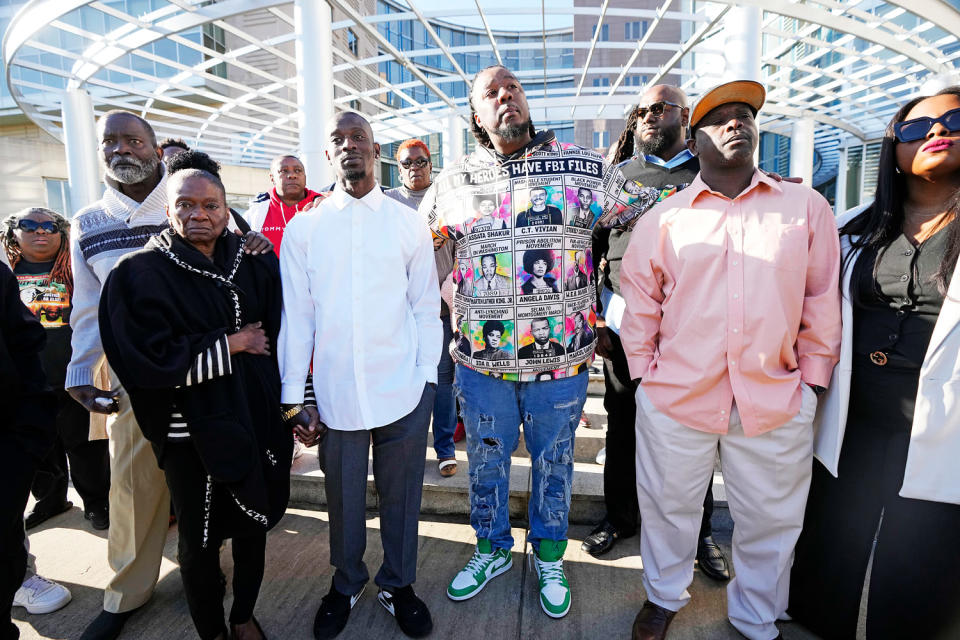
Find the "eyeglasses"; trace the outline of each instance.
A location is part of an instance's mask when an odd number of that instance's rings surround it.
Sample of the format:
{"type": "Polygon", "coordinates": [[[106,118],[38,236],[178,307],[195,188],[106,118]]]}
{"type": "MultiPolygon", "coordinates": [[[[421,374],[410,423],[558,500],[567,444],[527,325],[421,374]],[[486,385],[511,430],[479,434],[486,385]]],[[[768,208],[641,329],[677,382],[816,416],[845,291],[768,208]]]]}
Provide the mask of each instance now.
{"type": "Polygon", "coordinates": [[[638,119],[642,121],[645,119],[648,113],[657,118],[661,118],[667,106],[683,109],[684,107],[678,104],[667,101],[659,101],[651,104],[647,107],[638,107],[637,109],[638,119]]]}
{"type": "Polygon", "coordinates": [[[59,225],[53,221],[46,221],[40,222],[30,219],[25,218],[19,220],[17,226],[18,229],[28,232],[35,232],[39,229],[43,230],[47,233],[52,234],[59,231],[59,225]]]}
{"type": "Polygon", "coordinates": [[[897,123],[894,126],[895,135],[898,141],[906,143],[923,139],[929,132],[935,123],[941,123],[949,132],[960,131],[960,108],[956,108],[948,111],[938,118],[922,117],[897,123]]]}
{"type": "Polygon", "coordinates": [[[412,167],[421,168],[425,166],[430,163],[429,159],[421,157],[416,160],[405,160],[399,163],[405,169],[409,169],[412,167]]]}

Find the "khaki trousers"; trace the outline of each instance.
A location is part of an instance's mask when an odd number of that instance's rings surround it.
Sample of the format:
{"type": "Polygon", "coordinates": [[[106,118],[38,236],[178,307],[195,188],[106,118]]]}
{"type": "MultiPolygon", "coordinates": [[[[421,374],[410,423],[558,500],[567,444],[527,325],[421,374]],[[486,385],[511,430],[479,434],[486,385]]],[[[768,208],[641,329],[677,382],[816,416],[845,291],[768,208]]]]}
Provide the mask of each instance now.
{"type": "MultiPolygon", "coordinates": [[[[111,484],[109,498],[110,524],[108,540],[108,561],[114,575],[104,592],[104,610],[113,613],[130,611],[144,604],[151,597],[158,578],[164,544],[169,525],[170,499],[164,473],[159,469],[155,455],[149,442],[145,439],[135,418],[128,396],[124,394],[119,397],[119,411],[107,420],[110,442],[111,484]]],[[[112,369],[110,373],[111,389],[120,388],[120,383],[112,369]]]]}
{"type": "Polygon", "coordinates": [[[745,435],[736,405],[732,406],[727,434],[709,433],[686,427],[656,409],[640,386],[636,393],[637,481],[641,528],[642,581],[649,601],[676,612],[689,601],[704,492],[710,479],[719,446],[722,467],[730,511],[735,523],[732,544],[735,576],[727,585],[728,618],[733,626],[749,640],[768,640],[779,637],[775,622],[786,609],[793,552],[802,527],[812,468],[813,420],[817,404],[816,394],[802,383],[803,404],[795,418],[773,430],[750,438],[745,435]]]}

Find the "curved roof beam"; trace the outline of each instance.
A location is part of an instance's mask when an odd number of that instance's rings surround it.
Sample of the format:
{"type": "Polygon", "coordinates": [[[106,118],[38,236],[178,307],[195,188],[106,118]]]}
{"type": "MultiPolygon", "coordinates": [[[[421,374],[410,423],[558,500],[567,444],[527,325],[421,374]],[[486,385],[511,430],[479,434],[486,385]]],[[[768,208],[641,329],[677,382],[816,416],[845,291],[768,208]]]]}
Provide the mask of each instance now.
{"type": "Polygon", "coordinates": [[[707,35],[722,19],[730,9],[729,3],[713,18],[701,26],[681,47],[658,71],[642,90],[645,91],[656,84],[671,71],[681,59],[685,55],[704,39],[707,35]]]}
{"type": "Polygon", "coordinates": [[[271,6],[283,4],[283,0],[223,0],[220,2],[199,6],[192,12],[184,12],[130,31],[126,28],[132,23],[120,28],[116,31],[125,32],[116,40],[117,32],[108,33],[84,51],[78,64],[74,66],[71,86],[78,87],[106,65],[131,52],[170,35],[201,26],[219,19],[227,18],[255,9],[261,9],[271,6]]]}
{"type": "Polygon", "coordinates": [[[394,57],[396,61],[405,67],[427,87],[452,109],[457,109],[451,98],[442,91],[413,63],[375,28],[370,25],[355,9],[343,0],[328,0],[331,5],[341,10],[354,20],[357,26],[365,32],[394,57]]]}
{"type": "Polygon", "coordinates": [[[407,0],[407,3],[411,10],[416,14],[418,19],[429,35],[434,41],[457,72],[465,83],[469,85],[470,81],[466,74],[455,59],[446,45],[440,38],[430,23],[425,18],[418,8],[414,4],[413,0],[407,0]]]}
{"type": "MultiPolygon", "coordinates": [[[[672,2],[672,0],[665,0],[663,5],[658,9],[655,18],[640,41],[638,41],[637,46],[618,77],[609,90],[608,97],[612,97],[620,86],[634,62],[644,48],[672,2]]],[[[602,105],[598,108],[597,115],[600,116],[606,105],[602,105]]]]}
{"type": "Polygon", "coordinates": [[[818,122],[824,124],[843,130],[860,139],[865,141],[868,139],[865,133],[841,120],[820,114],[816,112],[793,107],[774,104],[765,104],[762,109],[762,113],[769,114],[773,114],[795,118],[808,118],[818,122]]]}
{"type": "MultiPolygon", "coordinates": [[[[575,98],[579,96],[589,70],[592,59],[601,31],[602,25],[608,6],[609,0],[603,0],[600,10],[600,15],[592,37],[583,70],[574,95],[575,98]]],[[[571,107],[571,117],[574,116],[576,108],[576,101],[571,107]]]]}
{"type": "Polygon", "coordinates": [[[797,4],[782,0],[711,0],[729,5],[743,5],[754,6],[764,10],[791,17],[803,22],[816,23],[828,28],[849,33],[865,41],[874,43],[886,48],[903,54],[921,64],[929,70],[939,73],[951,71],[933,56],[914,45],[906,42],[885,30],[814,7],[809,4],[797,4]]]}
{"type": "Polygon", "coordinates": [[[485,14],[480,4],[479,0],[475,0],[476,7],[490,42],[499,64],[503,64],[502,58],[495,38],[490,27],[485,14]]]}

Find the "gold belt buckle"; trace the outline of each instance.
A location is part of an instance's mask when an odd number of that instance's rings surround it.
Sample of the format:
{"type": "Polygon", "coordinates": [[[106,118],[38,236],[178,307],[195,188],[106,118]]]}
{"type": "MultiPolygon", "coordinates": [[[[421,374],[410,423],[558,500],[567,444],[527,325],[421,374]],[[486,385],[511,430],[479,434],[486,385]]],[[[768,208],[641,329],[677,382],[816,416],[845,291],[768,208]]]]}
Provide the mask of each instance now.
{"type": "Polygon", "coordinates": [[[887,364],[888,360],[886,354],[881,351],[873,351],[869,356],[870,360],[877,366],[883,366],[887,364]]]}

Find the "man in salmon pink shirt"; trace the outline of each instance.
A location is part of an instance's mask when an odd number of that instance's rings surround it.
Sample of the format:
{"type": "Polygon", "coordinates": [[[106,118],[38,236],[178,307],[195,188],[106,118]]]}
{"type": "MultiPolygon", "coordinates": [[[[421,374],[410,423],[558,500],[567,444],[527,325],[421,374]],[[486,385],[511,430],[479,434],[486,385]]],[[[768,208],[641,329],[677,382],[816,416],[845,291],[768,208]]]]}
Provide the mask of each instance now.
{"type": "Polygon", "coordinates": [[[785,610],[794,547],[801,529],[812,468],[812,423],[819,393],[827,385],[839,356],[841,321],[838,289],[840,257],[837,229],[827,200],[805,185],[772,180],[753,164],[759,136],[755,118],[766,96],[763,86],[751,81],[736,81],[717,86],[704,94],[690,116],[689,150],[699,158],[701,170],[690,186],[650,210],[637,224],[621,267],[621,285],[626,304],[621,333],[632,379],[637,383],[637,480],[646,601],[634,622],[633,639],[663,639],[674,614],[688,602],[705,486],[711,477],[719,447],[730,510],[734,520],[733,557],[736,576],[728,585],[728,618],[737,630],[751,640],[780,638],[775,621],[785,610]]]}

